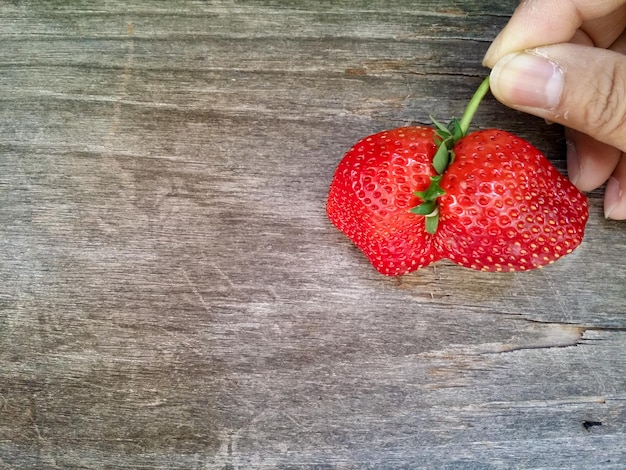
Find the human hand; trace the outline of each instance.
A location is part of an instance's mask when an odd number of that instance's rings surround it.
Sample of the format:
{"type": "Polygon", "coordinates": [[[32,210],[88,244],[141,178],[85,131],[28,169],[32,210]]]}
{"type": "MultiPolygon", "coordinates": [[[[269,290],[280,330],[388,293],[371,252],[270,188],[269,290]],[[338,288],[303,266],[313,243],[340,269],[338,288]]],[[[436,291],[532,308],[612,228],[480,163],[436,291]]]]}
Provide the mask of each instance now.
{"type": "Polygon", "coordinates": [[[606,182],[604,209],[605,217],[613,219],[626,219],[626,0],[561,0],[557,1],[537,0],[523,0],[485,55],[484,64],[491,68],[491,90],[495,97],[507,106],[562,124],[566,127],[568,173],[572,182],[582,191],[591,191],[606,182]]]}

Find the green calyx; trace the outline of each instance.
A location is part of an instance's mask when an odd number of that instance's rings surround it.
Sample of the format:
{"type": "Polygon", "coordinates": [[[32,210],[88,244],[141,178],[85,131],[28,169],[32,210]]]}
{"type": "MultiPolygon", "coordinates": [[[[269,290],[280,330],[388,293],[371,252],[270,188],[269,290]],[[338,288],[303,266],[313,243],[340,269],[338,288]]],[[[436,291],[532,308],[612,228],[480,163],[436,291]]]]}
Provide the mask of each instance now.
{"type": "Polygon", "coordinates": [[[411,213],[426,216],[426,229],[428,233],[435,235],[439,220],[438,198],[446,193],[441,187],[440,183],[443,175],[449,166],[454,160],[454,147],[457,142],[467,135],[471,121],[480,103],[489,89],[489,76],[482,82],[468,104],[460,121],[453,118],[449,125],[444,125],[431,116],[432,121],[436,129],[435,141],[437,148],[432,164],[438,175],[431,177],[430,186],[424,191],[417,191],[413,193],[424,202],[411,209],[411,213]]]}

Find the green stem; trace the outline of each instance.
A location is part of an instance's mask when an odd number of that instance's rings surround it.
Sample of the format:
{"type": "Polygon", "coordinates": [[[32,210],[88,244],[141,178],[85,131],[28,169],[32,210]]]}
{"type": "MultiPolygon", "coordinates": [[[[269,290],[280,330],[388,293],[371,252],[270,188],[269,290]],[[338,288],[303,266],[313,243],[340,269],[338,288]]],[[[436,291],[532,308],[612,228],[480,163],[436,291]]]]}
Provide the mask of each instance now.
{"type": "Polygon", "coordinates": [[[486,94],[489,89],[489,75],[483,81],[474,94],[468,104],[460,121],[460,126],[463,136],[467,135],[468,130],[473,117],[477,110],[482,100],[486,94]]]}
{"type": "Polygon", "coordinates": [[[485,95],[489,89],[489,76],[482,82],[470,100],[460,121],[454,119],[447,127],[431,117],[436,129],[437,136],[434,141],[438,146],[432,165],[438,175],[432,176],[429,187],[424,191],[415,192],[416,196],[422,200],[421,204],[410,210],[415,214],[425,216],[425,228],[427,232],[434,235],[437,230],[439,215],[438,198],[446,193],[439,185],[443,174],[454,158],[453,147],[458,141],[467,135],[471,121],[485,95]]]}

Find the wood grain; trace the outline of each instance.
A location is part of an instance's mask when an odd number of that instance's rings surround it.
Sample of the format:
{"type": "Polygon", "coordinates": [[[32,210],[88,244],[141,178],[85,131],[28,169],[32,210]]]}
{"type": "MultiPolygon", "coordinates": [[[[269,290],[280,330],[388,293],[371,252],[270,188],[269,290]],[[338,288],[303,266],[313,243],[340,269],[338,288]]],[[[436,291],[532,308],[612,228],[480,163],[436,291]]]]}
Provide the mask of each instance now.
{"type": "MultiPolygon", "coordinates": [[[[325,217],[324,206],[329,181],[342,154],[359,138],[382,129],[457,115],[487,71],[480,66],[481,56],[514,9],[516,1],[321,1],[108,2],[0,1],[0,445],[0,468],[326,469],[387,468],[623,468],[626,461],[626,226],[602,218],[602,189],[590,194],[591,216],[583,246],[554,265],[535,272],[497,275],[473,272],[444,261],[403,278],[383,278],[325,217]]],[[[530,139],[564,172],[563,130],[487,99],[473,122],[476,127],[500,126],[530,139]]]]}

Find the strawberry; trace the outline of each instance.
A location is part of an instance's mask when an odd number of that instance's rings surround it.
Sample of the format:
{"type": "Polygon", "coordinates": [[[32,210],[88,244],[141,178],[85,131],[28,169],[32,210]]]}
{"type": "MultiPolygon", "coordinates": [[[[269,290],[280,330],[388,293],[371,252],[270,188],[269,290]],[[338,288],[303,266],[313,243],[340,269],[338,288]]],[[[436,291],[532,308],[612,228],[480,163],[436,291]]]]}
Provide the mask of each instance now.
{"type": "Polygon", "coordinates": [[[332,223],[345,233],[365,254],[377,270],[386,275],[400,275],[427,265],[439,258],[434,248],[434,238],[426,232],[425,217],[411,213],[410,209],[420,203],[414,191],[424,191],[429,187],[431,178],[437,174],[431,163],[437,147],[434,141],[435,131],[428,127],[405,127],[373,135],[362,140],[349,150],[338,166],[330,190],[327,206],[327,213],[332,223]]]}
{"type": "Polygon", "coordinates": [[[402,127],[365,137],[349,150],[339,164],[330,187],[327,208],[328,218],[359,247],[379,272],[392,276],[406,274],[445,257],[464,267],[485,271],[521,271],[542,267],[573,251],[581,243],[588,216],[588,200],[530,143],[506,131],[491,129],[466,134],[470,120],[488,87],[488,78],[475,94],[462,119],[445,126],[434,120],[436,129],[423,126],[402,127]]]}

